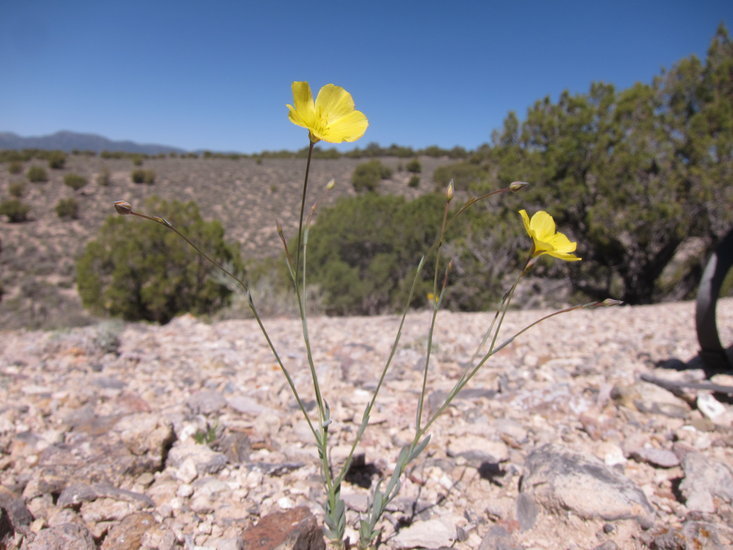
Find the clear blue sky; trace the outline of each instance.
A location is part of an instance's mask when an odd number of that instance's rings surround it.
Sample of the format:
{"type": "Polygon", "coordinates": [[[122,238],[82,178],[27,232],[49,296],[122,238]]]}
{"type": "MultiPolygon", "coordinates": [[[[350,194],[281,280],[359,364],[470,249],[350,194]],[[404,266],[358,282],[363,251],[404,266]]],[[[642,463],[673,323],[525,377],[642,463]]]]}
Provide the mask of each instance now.
{"type": "Polygon", "coordinates": [[[703,58],[719,22],[733,26],[733,0],[608,0],[400,1],[274,1],[7,0],[0,12],[0,130],[31,137],[62,130],[97,133],[111,138],[170,145],[188,149],[249,152],[278,149],[299,149],[307,144],[305,131],[288,123],[285,104],[292,101],[290,87],[292,80],[308,80],[315,91],[329,81],[347,88],[371,123],[359,145],[370,143],[474,148],[487,141],[511,109],[522,117],[533,102],[549,94],[555,100],[561,91],[586,92],[591,81],[606,81],[623,89],[637,81],[648,82],[662,69],[693,53],[703,58]]]}

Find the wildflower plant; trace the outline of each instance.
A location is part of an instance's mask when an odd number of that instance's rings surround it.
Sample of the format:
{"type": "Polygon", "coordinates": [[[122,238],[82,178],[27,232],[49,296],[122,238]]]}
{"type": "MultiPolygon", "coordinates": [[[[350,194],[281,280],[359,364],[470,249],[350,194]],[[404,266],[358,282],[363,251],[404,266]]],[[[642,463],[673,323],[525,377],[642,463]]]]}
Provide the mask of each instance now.
{"type": "Polygon", "coordinates": [[[370,511],[358,521],[359,549],[375,548],[381,541],[380,522],[387,507],[400,491],[401,481],[409,466],[430,443],[430,427],[450,406],[455,398],[494,354],[532,327],[548,318],[577,309],[615,305],[621,302],[609,300],[565,308],[540,318],[502,341],[499,337],[503,321],[517,286],[541,255],[547,255],[566,261],[579,261],[575,255],[576,243],[557,231],[552,216],[542,210],[529,217],[525,209],[518,212],[531,242],[524,267],[502,299],[467,368],[434,411],[426,412],[425,397],[428,389],[433,339],[437,318],[448,285],[451,263],[441,266],[441,253],[447,230],[454,220],[475,204],[501,194],[521,191],[528,183],[515,181],[502,188],[469,199],[456,209],[451,209],[455,194],[452,180],[444,192],[444,207],[436,241],[417,264],[395,336],[346,457],[342,464],[333,464],[329,452],[333,421],[328,401],[320,385],[309,335],[306,292],[309,217],[305,216],[310,166],[315,145],[322,140],[330,143],[353,142],[363,136],[369,124],[365,115],[356,109],[351,95],[341,87],[330,84],[323,86],[314,101],[308,82],[292,82],[293,104],[288,106],[290,122],[308,130],[309,146],[303,185],[295,250],[291,250],[282,228],[278,224],[278,231],[284,247],[287,266],[297,302],[302,334],[316,405],[315,413],[309,413],[289,370],[275,346],[256,307],[248,282],[219,263],[164,218],[137,212],[126,200],[114,203],[117,213],[136,216],[163,225],[188,243],[197,253],[235,281],[247,297],[247,303],[275,359],[314,438],[325,492],[324,513],[325,532],[335,549],[350,545],[346,539],[346,507],[341,495],[341,489],[399,345],[408,310],[427,258],[434,260],[432,288],[428,300],[432,312],[426,336],[426,354],[421,374],[421,390],[418,398],[413,439],[399,450],[391,477],[372,486],[370,511]]]}

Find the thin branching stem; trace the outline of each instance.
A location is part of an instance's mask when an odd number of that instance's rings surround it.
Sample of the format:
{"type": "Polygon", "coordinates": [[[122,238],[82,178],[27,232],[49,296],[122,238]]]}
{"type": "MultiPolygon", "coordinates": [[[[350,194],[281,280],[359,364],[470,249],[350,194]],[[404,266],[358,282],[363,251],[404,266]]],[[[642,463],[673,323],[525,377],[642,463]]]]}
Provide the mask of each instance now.
{"type": "Polygon", "coordinates": [[[294,397],[314,436],[318,438],[318,433],[309,416],[303,402],[298,393],[293,380],[283,362],[266,329],[253,300],[248,284],[229,270],[219,262],[206,253],[195,243],[164,218],[155,216],[150,216],[130,209],[128,213],[141,218],[152,221],[161,225],[172,231],[194,249],[199,256],[204,258],[239,285],[247,298],[248,306],[254,317],[281,371],[284,375],[294,397]]]}
{"type": "Polygon", "coordinates": [[[411,286],[407,302],[403,311],[397,331],[387,359],[380,375],[378,382],[371,399],[367,405],[362,416],[362,421],[353,442],[346,460],[343,464],[339,474],[336,479],[336,483],[340,484],[348,472],[354,452],[360,441],[367,426],[370,414],[377,398],[398,347],[401,337],[402,331],[409,308],[413,298],[416,285],[423,268],[425,258],[423,256],[418,265],[411,286]]]}

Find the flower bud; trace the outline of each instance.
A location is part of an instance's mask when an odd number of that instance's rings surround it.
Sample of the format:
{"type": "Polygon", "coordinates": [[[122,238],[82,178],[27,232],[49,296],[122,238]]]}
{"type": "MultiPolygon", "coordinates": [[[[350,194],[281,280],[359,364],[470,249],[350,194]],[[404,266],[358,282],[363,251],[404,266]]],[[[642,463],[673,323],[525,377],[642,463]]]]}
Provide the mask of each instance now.
{"type": "Polygon", "coordinates": [[[454,184],[453,180],[451,180],[448,185],[445,192],[445,196],[447,201],[449,202],[453,199],[454,195],[454,184]]]}
{"type": "Polygon", "coordinates": [[[510,182],[509,187],[510,191],[515,192],[520,190],[529,185],[529,182],[515,181],[511,183],[510,182]]]}
{"type": "Polygon", "coordinates": [[[130,203],[126,201],[115,201],[114,204],[115,209],[119,215],[128,215],[132,213],[132,207],[130,203]]]}
{"type": "Polygon", "coordinates": [[[326,190],[330,190],[334,188],[336,183],[335,178],[334,180],[333,178],[329,180],[325,187],[326,190]]]}

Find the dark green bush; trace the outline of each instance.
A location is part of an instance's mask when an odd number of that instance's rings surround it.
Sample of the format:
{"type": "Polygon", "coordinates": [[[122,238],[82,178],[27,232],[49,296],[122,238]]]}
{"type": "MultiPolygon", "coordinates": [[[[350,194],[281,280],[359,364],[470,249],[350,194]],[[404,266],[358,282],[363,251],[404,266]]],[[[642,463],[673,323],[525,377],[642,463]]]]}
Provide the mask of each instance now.
{"type": "Polygon", "coordinates": [[[60,199],[55,206],[55,210],[58,216],[63,219],[78,219],[79,215],[79,209],[77,201],[73,198],[66,198],[64,199],[60,199]]]}
{"type": "MultiPolygon", "coordinates": [[[[339,200],[334,207],[322,211],[310,231],[308,257],[310,282],[319,286],[324,295],[326,312],[330,314],[372,314],[398,309],[404,306],[415,269],[421,256],[427,252],[436,239],[445,200],[437,195],[427,195],[410,202],[401,197],[367,194],[339,200]]],[[[428,262],[415,295],[416,304],[424,303],[426,294],[432,283],[432,263],[428,262]]]]}
{"type": "Polygon", "coordinates": [[[27,215],[30,210],[30,206],[15,198],[9,199],[0,202],[0,215],[4,215],[7,216],[9,221],[13,223],[18,223],[28,220],[27,215]]]}
{"type": "Polygon", "coordinates": [[[414,158],[407,163],[406,166],[407,171],[413,173],[413,174],[417,174],[421,173],[422,169],[420,161],[416,158],[414,158]]]}
{"type": "MultiPolygon", "coordinates": [[[[130,320],[146,320],[164,323],[181,313],[209,314],[226,305],[232,292],[209,262],[199,257],[189,246],[170,230],[156,223],[116,215],[108,218],[103,225],[96,239],[88,243],[76,266],[78,290],[86,308],[130,320]]],[[[218,221],[203,221],[195,203],[168,202],[156,197],[150,197],[142,210],[152,215],[162,216],[210,255],[236,273],[243,273],[242,263],[236,246],[225,241],[223,227],[218,221]]]]}
{"type": "Polygon", "coordinates": [[[34,183],[48,182],[48,176],[46,170],[42,167],[34,165],[28,169],[27,174],[28,180],[34,183]]]}
{"type": "Polygon", "coordinates": [[[67,159],[66,154],[61,151],[51,151],[48,156],[48,164],[51,169],[63,169],[65,165],[67,159]]]}
{"type": "Polygon", "coordinates": [[[703,61],[695,56],[684,59],[647,84],[637,83],[623,91],[603,82],[592,83],[587,93],[563,92],[555,102],[548,97],[535,102],[522,122],[512,113],[506,117],[502,131],[492,135],[493,146],[484,159],[496,175],[494,185],[501,186],[515,179],[533,183],[522,195],[523,207],[531,212],[541,208],[556,216],[556,222],[577,244],[582,261],[572,267],[574,288],[594,298],[616,297],[633,304],[694,297],[705,260],[715,243],[733,225],[733,187],[730,183],[733,172],[733,103],[733,42],[721,24],[703,61]],[[684,244],[692,236],[702,240],[694,261],[678,262],[684,244]],[[668,285],[663,274],[673,261],[679,268],[674,285],[668,285]]]}
{"type": "Polygon", "coordinates": [[[146,184],[151,185],[155,183],[156,175],[154,171],[150,170],[137,169],[131,172],[131,179],[134,183],[139,184],[146,184]]]}
{"type": "Polygon", "coordinates": [[[69,173],[64,176],[64,184],[70,187],[75,191],[80,189],[87,185],[87,179],[77,174],[69,173]]]}
{"type": "Polygon", "coordinates": [[[408,182],[408,186],[412,188],[415,188],[419,187],[420,183],[420,177],[417,175],[412,175],[409,181],[408,182]]]}
{"type": "Polygon", "coordinates": [[[21,198],[25,193],[26,188],[26,184],[20,180],[16,182],[10,182],[8,189],[10,195],[15,198],[21,198]]]}
{"type": "Polygon", "coordinates": [[[392,174],[390,169],[382,164],[380,161],[376,159],[357,165],[351,178],[353,186],[356,192],[374,192],[377,190],[380,180],[389,178],[392,174]]]}
{"type": "Polygon", "coordinates": [[[11,174],[19,174],[23,171],[23,166],[21,162],[19,161],[11,161],[8,166],[8,172],[11,174]]]}

